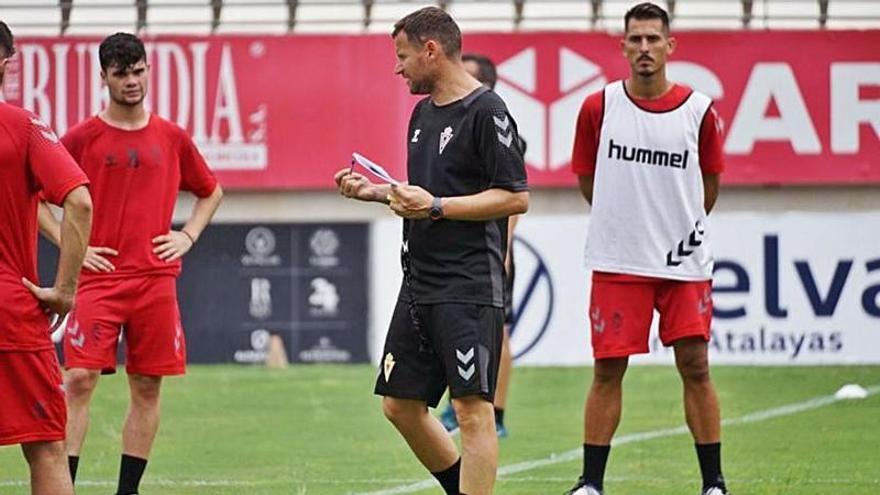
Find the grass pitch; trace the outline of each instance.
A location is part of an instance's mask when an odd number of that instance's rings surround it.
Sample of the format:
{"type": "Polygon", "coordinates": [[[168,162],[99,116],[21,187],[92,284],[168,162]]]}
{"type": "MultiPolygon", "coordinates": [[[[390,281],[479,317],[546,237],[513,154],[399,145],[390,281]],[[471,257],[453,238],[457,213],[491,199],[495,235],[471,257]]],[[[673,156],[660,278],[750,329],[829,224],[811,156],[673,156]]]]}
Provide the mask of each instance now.
{"type": "MultiPolygon", "coordinates": [[[[442,493],[438,487],[412,491],[393,490],[429,478],[392,427],[382,416],[378,398],[371,393],[376,370],[368,366],[299,366],[280,371],[253,367],[193,366],[187,376],[165,380],[162,425],[141,489],[143,495],[315,494],[414,493],[442,493]]],[[[821,494],[873,495],[880,492],[880,397],[880,393],[861,400],[819,404],[802,411],[783,410],[775,417],[725,426],[723,458],[726,475],[734,495],[821,494]]],[[[502,495],[561,494],[580,473],[580,456],[564,456],[581,446],[583,401],[591,370],[587,368],[516,368],[505,421],[512,435],[501,442],[500,467],[540,460],[548,462],[500,477],[495,493],[502,495]]],[[[713,375],[727,420],[833,394],[842,384],[880,385],[880,367],[714,367],[713,375]]],[[[606,480],[607,495],[683,495],[699,493],[699,473],[691,440],[688,434],[669,434],[655,438],[639,438],[612,449],[606,480]]],[[[77,494],[114,494],[119,458],[121,424],[127,402],[125,374],[102,378],[92,405],[92,423],[79,466],[77,494]]],[[[617,437],[664,430],[683,425],[680,384],[672,367],[632,366],[625,381],[624,416],[617,437]]],[[[27,469],[18,447],[0,448],[0,494],[28,494],[27,469]]]]}

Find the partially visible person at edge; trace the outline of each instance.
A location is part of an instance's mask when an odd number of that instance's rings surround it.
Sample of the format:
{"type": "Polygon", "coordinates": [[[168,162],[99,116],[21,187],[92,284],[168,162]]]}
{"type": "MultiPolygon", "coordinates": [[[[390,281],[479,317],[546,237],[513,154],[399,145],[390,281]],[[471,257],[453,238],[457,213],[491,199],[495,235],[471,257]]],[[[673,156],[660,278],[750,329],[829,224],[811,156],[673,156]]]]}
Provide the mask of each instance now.
{"type": "MultiPolygon", "coordinates": [[[[48,126],[31,113],[0,101],[0,225],[0,322],[0,396],[3,402],[0,412],[0,445],[20,445],[30,470],[30,486],[32,495],[73,495],[73,488],[66,461],[65,434],[67,415],[60,368],[50,336],[50,315],[60,322],[72,307],[91,229],[92,203],[87,187],[88,180],[48,126]],[[60,254],[54,284],[49,287],[37,286],[37,213],[41,198],[63,208],[63,219],[59,227],[60,254]]],[[[0,21],[0,89],[10,58],[15,54],[13,34],[6,23],[0,21]]]]}

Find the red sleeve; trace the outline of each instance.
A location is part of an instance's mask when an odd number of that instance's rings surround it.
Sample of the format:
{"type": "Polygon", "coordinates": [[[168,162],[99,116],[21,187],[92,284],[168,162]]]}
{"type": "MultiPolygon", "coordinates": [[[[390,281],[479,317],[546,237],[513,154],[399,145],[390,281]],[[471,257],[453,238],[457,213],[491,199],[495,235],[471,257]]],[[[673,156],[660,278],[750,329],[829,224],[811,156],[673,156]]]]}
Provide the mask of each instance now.
{"type": "Polygon", "coordinates": [[[596,157],[598,151],[604,106],[604,89],[588,96],[584,102],[578,116],[571,163],[572,172],[578,175],[591,175],[595,173],[596,157]]]}
{"type": "Polygon", "coordinates": [[[181,177],[180,189],[194,193],[196,196],[201,198],[209,196],[213,193],[217,185],[217,181],[213,173],[191,138],[183,130],[178,131],[179,139],[179,150],[181,177]]]}
{"type": "Polygon", "coordinates": [[[61,138],[61,142],[69,153],[78,164],[81,161],[81,157],[84,145],[84,140],[82,137],[81,126],[77,126],[69,131],[61,138]]]}
{"type": "Polygon", "coordinates": [[[699,146],[699,158],[701,169],[704,174],[719,174],[723,172],[725,168],[723,157],[722,130],[722,121],[715,110],[714,105],[710,105],[703,118],[700,129],[699,146]]]}
{"type": "Polygon", "coordinates": [[[54,204],[61,206],[68,193],[74,188],[88,183],[87,177],[70,155],[61,144],[54,132],[44,123],[35,117],[31,117],[28,123],[28,164],[41,191],[41,197],[54,204]]]}

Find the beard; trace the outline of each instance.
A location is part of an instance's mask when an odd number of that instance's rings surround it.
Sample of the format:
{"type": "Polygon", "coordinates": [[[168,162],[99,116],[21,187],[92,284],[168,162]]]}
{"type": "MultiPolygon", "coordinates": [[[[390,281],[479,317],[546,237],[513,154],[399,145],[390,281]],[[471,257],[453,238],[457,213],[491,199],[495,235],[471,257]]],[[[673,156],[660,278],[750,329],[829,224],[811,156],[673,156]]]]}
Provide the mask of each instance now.
{"type": "Polygon", "coordinates": [[[414,95],[426,95],[431,93],[434,87],[433,81],[425,80],[418,81],[410,80],[409,85],[410,93],[414,95]]]}

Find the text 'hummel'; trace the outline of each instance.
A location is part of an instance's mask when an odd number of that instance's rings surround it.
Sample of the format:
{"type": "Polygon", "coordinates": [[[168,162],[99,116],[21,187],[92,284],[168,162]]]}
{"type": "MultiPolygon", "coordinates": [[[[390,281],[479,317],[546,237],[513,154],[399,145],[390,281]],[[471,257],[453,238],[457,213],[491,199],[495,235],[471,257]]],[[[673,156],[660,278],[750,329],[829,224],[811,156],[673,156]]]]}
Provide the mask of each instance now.
{"type": "Polygon", "coordinates": [[[609,143],[608,159],[613,158],[618,160],[645,164],[677,168],[686,169],[687,165],[689,152],[686,150],[682,153],[677,153],[643,148],[631,147],[624,145],[616,145],[612,139],[609,143]]]}

